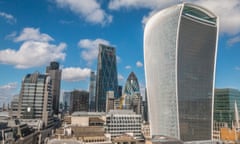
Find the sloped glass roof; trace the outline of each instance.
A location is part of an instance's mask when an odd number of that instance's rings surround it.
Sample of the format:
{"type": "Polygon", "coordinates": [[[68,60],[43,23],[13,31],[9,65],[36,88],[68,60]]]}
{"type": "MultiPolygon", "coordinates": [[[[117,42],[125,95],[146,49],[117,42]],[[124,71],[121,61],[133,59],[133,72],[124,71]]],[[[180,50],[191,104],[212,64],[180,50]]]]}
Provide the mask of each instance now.
{"type": "Polygon", "coordinates": [[[183,13],[183,15],[187,16],[191,15],[190,16],[196,17],[203,20],[208,22],[213,23],[215,24],[216,22],[216,17],[213,17],[202,11],[193,7],[189,6],[184,6],[183,13]]]}

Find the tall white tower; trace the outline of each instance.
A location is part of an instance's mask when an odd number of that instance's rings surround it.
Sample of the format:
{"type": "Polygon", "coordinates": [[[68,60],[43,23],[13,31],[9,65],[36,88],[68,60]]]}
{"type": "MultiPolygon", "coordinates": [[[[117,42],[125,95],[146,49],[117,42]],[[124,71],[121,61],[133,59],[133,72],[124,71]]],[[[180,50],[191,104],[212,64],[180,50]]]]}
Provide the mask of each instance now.
{"type": "Polygon", "coordinates": [[[151,135],[164,135],[178,138],[184,141],[192,141],[211,140],[212,130],[213,108],[213,102],[216,58],[218,35],[218,17],[208,10],[197,5],[187,3],[183,3],[163,10],[159,12],[150,18],[146,25],[144,33],[144,56],[146,84],[147,90],[150,126],[151,130],[151,135]]]}

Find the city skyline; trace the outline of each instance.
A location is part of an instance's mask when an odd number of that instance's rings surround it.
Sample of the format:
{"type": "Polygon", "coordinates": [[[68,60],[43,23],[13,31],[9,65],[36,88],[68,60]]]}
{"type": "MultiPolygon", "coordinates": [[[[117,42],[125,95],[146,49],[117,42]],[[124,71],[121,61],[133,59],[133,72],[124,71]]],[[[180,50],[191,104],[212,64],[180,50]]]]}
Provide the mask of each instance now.
{"type": "MultiPolygon", "coordinates": [[[[0,0],[0,23],[1,27],[0,40],[1,45],[0,50],[0,65],[1,69],[0,94],[0,105],[4,102],[10,101],[13,95],[20,93],[21,82],[25,75],[37,71],[44,73],[47,65],[54,60],[60,63],[62,70],[62,76],[61,91],[71,91],[75,89],[79,89],[88,90],[90,71],[97,71],[96,67],[98,48],[98,43],[115,46],[118,59],[117,67],[119,82],[120,85],[124,85],[129,74],[132,70],[138,78],[142,92],[144,91],[145,83],[143,61],[143,33],[144,25],[149,16],[159,10],[180,2],[178,0],[164,1],[151,0],[151,2],[139,0],[130,1],[126,0],[119,1],[113,0],[109,1],[93,0],[84,1],[84,0],[73,1],[49,0],[36,2],[29,0],[23,2],[17,1],[6,1],[0,0]]],[[[220,18],[220,30],[217,61],[216,80],[216,88],[228,87],[240,89],[240,59],[238,55],[240,52],[239,46],[240,36],[240,10],[239,6],[240,2],[236,0],[230,2],[220,1],[187,0],[183,2],[191,2],[202,5],[217,14],[220,18]]]]}

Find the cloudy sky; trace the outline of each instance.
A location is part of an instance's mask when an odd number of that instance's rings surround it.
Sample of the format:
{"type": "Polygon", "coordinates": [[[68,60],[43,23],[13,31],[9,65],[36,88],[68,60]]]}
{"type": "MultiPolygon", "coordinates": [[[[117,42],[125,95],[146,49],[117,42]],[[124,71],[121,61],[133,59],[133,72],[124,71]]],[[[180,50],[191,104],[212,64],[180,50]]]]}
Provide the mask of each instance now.
{"type": "Polygon", "coordinates": [[[101,43],[114,46],[117,52],[117,64],[119,83],[124,86],[127,77],[131,71],[135,72],[143,90],[145,86],[144,74],[143,47],[143,39],[144,25],[151,16],[160,10],[183,1],[190,2],[201,5],[216,13],[220,18],[220,30],[218,52],[216,80],[216,87],[222,88],[227,87],[240,89],[240,0],[135,0],[43,0],[39,1],[31,0],[23,0],[25,1],[14,0],[8,1],[4,0],[0,0],[0,69],[1,73],[0,78],[0,105],[4,102],[10,101],[13,95],[19,93],[22,80],[26,74],[38,71],[44,74],[45,68],[52,60],[60,62],[62,70],[62,91],[69,91],[75,89],[83,89],[88,90],[89,78],[90,71],[96,71],[96,62],[98,51],[98,44],[101,43]]]}

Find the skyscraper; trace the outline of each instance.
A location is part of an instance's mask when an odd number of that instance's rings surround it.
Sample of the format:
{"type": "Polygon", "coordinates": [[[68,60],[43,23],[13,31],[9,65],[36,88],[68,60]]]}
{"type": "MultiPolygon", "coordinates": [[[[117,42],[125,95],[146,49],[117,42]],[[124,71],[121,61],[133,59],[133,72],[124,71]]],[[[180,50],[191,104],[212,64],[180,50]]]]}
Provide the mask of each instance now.
{"type": "Polygon", "coordinates": [[[40,74],[38,72],[31,74],[27,74],[22,82],[21,91],[19,99],[18,116],[19,118],[28,119],[38,119],[43,121],[45,126],[49,126],[53,124],[53,120],[52,115],[53,114],[52,107],[52,89],[51,78],[47,75],[40,74]]]}
{"type": "Polygon", "coordinates": [[[118,84],[117,73],[116,56],[116,52],[114,47],[109,46],[101,44],[99,44],[98,62],[97,69],[96,89],[96,111],[97,111],[101,112],[106,110],[106,92],[109,91],[114,91],[114,97],[117,98],[118,98],[118,84]]]}
{"type": "Polygon", "coordinates": [[[47,74],[51,77],[52,83],[52,88],[53,104],[53,108],[52,106],[54,114],[58,114],[59,110],[59,100],[60,94],[61,78],[61,70],[59,68],[59,63],[57,62],[52,62],[51,61],[50,66],[47,66],[46,71],[47,74]]]}
{"type": "Polygon", "coordinates": [[[138,80],[134,72],[131,72],[128,77],[124,88],[123,97],[124,101],[123,99],[123,105],[122,107],[126,109],[131,109],[137,114],[141,114],[141,106],[142,100],[141,96],[140,89],[139,85],[138,80]]]}
{"type": "Polygon", "coordinates": [[[132,95],[136,93],[140,93],[140,89],[139,85],[138,80],[134,72],[131,72],[128,77],[124,88],[124,94],[132,95]]]}
{"type": "Polygon", "coordinates": [[[149,116],[151,131],[151,135],[164,135],[179,138],[184,141],[192,141],[211,140],[212,130],[213,104],[216,59],[218,35],[218,17],[208,10],[197,5],[187,3],[183,3],[163,10],[159,12],[150,18],[146,25],[144,33],[144,50],[145,70],[147,93],[148,98],[149,116]]]}
{"type": "Polygon", "coordinates": [[[78,111],[83,111],[87,112],[89,108],[89,92],[85,91],[81,91],[75,90],[71,92],[70,103],[70,113],[72,113],[78,111]]]}
{"type": "Polygon", "coordinates": [[[222,89],[217,89],[215,90],[214,105],[214,121],[221,122],[225,122],[227,123],[229,128],[232,128],[232,125],[235,119],[235,113],[234,115],[235,108],[234,110],[235,103],[236,101],[238,108],[238,112],[240,109],[240,91],[236,89],[226,88],[222,89]]]}
{"type": "Polygon", "coordinates": [[[95,102],[96,90],[96,77],[95,72],[92,71],[90,74],[90,78],[89,93],[89,111],[96,111],[95,105],[96,106],[95,102]]]}

